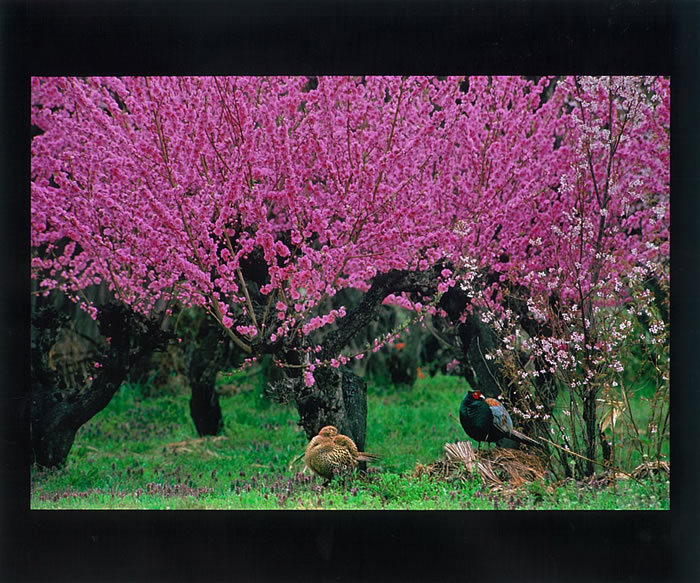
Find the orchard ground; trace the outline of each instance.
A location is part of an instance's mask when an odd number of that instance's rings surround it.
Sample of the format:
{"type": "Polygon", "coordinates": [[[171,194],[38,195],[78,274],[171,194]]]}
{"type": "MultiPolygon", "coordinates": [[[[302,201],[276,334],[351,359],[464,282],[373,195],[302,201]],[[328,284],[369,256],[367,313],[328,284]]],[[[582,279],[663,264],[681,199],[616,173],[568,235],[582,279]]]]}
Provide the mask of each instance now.
{"type": "MultiPolygon", "coordinates": [[[[562,484],[535,482],[505,493],[489,491],[477,477],[463,482],[412,478],[417,463],[429,464],[443,457],[444,443],[467,439],[457,420],[457,409],[468,384],[461,378],[442,376],[419,378],[411,388],[375,383],[369,385],[367,450],[383,456],[365,475],[354,475],[323,488],[321,480],[303,471],[303,460],[291,464],[308,443],[292,405],[275,404],[262,395],[262,383],[256,371],[218,379],[225,424],[223,435],[198,439],[188,411],[188,396],[184,393],[145,397],[143,387],[124,384],[107,407],[80,429],[66,466],[59,470],[31,469],[31,509],[451,509],[648,510],[669,508],[669,479],[620,480],[606,487],[570,482],[562,484]]],[[[637,413],[643,418],[645,408],[640,400],[637,413]]]]}

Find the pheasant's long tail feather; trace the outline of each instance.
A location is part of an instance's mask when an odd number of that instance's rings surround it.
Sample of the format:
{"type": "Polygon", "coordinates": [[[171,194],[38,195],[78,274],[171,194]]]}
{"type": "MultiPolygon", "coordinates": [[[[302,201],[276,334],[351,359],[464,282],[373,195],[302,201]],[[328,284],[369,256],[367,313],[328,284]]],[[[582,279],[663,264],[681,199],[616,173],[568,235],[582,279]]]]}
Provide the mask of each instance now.
{"type": "Polygon", "coordinates": [[[359,452],[358,457],[357,456],[358,461],[375,461],[381,459],[381,456],[372,453],[366,452],[359,452]]]}
{"type": "Polygon", "coordinates": [[[523,443],[534,445],[543,448],[545,447],[542,443],[519,432],[515,430],[512,430],[510,436],[523,443]]]}

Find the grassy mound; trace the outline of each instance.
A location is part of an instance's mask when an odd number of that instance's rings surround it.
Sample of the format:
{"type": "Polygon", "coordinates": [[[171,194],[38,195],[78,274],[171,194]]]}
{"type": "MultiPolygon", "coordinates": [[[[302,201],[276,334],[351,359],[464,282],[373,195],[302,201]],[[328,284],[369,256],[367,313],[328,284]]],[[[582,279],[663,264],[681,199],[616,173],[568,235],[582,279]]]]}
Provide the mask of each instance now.
{"type": "Polygon", "coordinates": [[[544,479],[546,474],[545,463],[541,457],[529,451],[500,448],[486,449],[477,453],[470,442],[461,441],[454,443],[448,443],[444,445],[445,458],[428,465],[418,464],[412,475],[416,477],[426,476],[439,479],[452,481],[456,479],[463,481],[477,474],[486,487],[492,489],[504,488],[507,484],[510,488],[517,488],[528,482],[533,482],[544,479]]]}

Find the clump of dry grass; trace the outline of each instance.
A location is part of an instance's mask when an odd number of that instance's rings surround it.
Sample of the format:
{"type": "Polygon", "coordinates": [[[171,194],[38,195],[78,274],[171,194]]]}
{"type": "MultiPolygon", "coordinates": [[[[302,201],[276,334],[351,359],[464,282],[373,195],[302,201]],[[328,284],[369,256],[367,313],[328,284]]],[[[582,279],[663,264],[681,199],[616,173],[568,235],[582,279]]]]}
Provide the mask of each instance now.
{"type": "Polygon", "coordinates": [[[546,469],[544,461],[538,456],[526,450],[519,450],[496,448],[479,451],[475,451],[471,443],[462,441],[454,443],[447,443],[444,448],[445,454],[444,458],[428,465],[418,464],[413,472],[412,477],[428,476],[429,478],[449,481],[458,480],[464,481],[477,472],[486,486],[492,489],[502,489],[507,485],[512,488],[518,488],[526,482],[533,482],[544,478],[546,469]]]}
{"type": "Polygon", "coordinates": [[[576,479],[572,477],[568,477],[557,481],[551,484],[549,490],[552,491],[557,488],[569,484],[574,484],[580,487],[605,488],[612,487],[619,481],[623,481],[632,479],[640,483],[642,479],[647,479],[651,476],[665,475],[667,478],[670,477],[670,463],[662,461],[653,461],[640,464],[630,473],[609,469],[583,479],[576,479]]]}
{"type": "Polygon", "coordinates": [[[652,462],[643,463],[638,466],[632,471],[631,476],[637,480],[648,477],[653,474],[664,474],[670,477],[670,463],[662,461],[650,461],[652,462]]]}

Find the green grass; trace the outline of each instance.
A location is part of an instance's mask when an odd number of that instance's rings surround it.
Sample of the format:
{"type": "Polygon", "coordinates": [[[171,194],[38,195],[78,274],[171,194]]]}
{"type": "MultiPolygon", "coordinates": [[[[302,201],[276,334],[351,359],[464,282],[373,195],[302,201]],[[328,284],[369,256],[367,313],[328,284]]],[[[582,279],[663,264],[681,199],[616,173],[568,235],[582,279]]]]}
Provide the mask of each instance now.
{"type": "Polygon", "coordinates": [[[467,385],[461,378],[441,377],[419,379],[411,390],[371,385],[368,391],[368,429],[366,450],[382,455],[366,475],[356,474],[334,481],[324,489],[320,479],[302,472],[302,460],[290,468],[289,463],[304,450],[307,440],[298,424],[295,408],[272,403],[261,397],[256,378],[239,376],[237,392],[228,391],[220,397],[226,428],[221,436],[197,439],[185,395],[168,395],[144,399],[139,387],[124,385],[105,409],[80,429],[66,466],[59,470],[32,469],[31,509],[40,509],[522,509],[668,509],[668,482],[638,484],[631,481],[619,481],[615,488],[580,487],[572,483],[556,488],[540,483],[530,484],[511,494],[490,493],[477,479],[449,482],[410,477],[417,463],[429,464],[442,457],[445,442],[465,439],[455,412],[467,385]]]}

